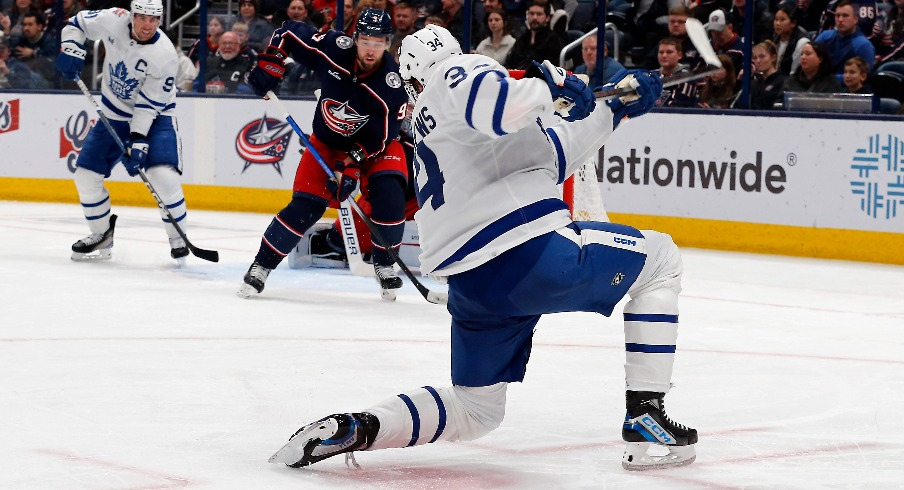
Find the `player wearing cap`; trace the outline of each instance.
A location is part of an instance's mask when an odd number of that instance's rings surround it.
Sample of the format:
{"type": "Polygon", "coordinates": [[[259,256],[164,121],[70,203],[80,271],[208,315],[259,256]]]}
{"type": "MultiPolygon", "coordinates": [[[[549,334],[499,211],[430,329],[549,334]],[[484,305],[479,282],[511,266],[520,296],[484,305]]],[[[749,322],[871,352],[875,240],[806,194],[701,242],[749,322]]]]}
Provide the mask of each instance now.
{"type": "MultiPolygon", "coordinates": [[[[162,0],[132,0],[131,12],[120,8],[78,12],[62,30],[60,52],[56,60],[56,68],[69,80],[78,78],[84,64],[86,39],[103,40],[105,51],[101,105],[117,134],[126,145],[128,153],[124,155],[104,124],[98,124],[93,127],[78,157],[74,179],[91,234],[72,245],[72,260],[93,258],[110,259],[116,215],[111,214],[110,196],[103,183],[117,163],[122,162],[130,176],[137,176],[139,168],[143,169],[157,193],[183,231],[186,227],[187,210],[180,180],[182,171],[181,148],[175,118],[175,79],[178,67],[178,58],[173,44],[159,28],[163,12],[162,0]]],[[[189,254],[186,244],[172,224],[165,212],[160,210],[171,248],[171,256],[178,261],[189,254]]]]}
{"type": "MultiPolygon", "coordinates": [[[[389,246],[396,248],[401,244],[405,215],[405,189],[408,177],[403,149],[396,139],[406,114],[407,98],[394,57],[387,52],[392,32],[391,19],[385,11],[366,8],[358,18],[354,38],[337,31],[319,32],[311,26],[300,22],[287,22],[273,33],[270,43],[249,76],[249,82],[260,97],[277,88],[285,72],[285,59],[289,57],[313,70],[320,79],[323,87],[314,117],[311,144],[340,177],[338,186],[329,179],[310,152],[304,153],[297,169],[291,202],[277,214],[265,232],[258,252],[244,279],[239,295],[246,298],[260,293],[269,274],[298,243],[303,235],[324,213],[328,206],[335,207],[350,196],[361,180],[361,189],[372,205],[372,219],[389,246]]],[[[402,282],[393,269],[392,259],[383,244],[374,242],[373,263],[381,288],[386,293],[401,286],[402,282]]]]}

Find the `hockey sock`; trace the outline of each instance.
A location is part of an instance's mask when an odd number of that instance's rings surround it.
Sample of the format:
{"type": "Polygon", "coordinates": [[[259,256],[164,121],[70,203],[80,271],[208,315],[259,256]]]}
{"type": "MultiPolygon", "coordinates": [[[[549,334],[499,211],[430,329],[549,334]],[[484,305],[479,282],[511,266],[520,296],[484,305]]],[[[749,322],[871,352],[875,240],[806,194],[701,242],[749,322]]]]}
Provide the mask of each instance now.
{"type": "MultiPolygon", "coordinates": [[[[368,199],[371,204],[371,218],[382,238],[397,252],[402,240],[404,232],[405,212],[405,186],[401,178],[393,174],[388,174],[375,177],[368,182],[368,199]]],[[[390,265],[394,262],[386,249],[372,235],[371,239],[373,246],[373,264],[378,265],[390,265]]]]}
{"type": "Polygon", "coordinates": [[[83,212],[92,233],[102,233],[109,229],[111,206],[109,194],[104,185],[104,176],[93,171],[78,167],[73,175],[83,212]]]}
{"type": "MultiPolygon", "coordinates": [[[[147,177],[167,209],[184,233],[187,233],[187,208],[179,174],[174,167],[167,165],[159,165],[148,168],[146,172],[147,177]]],[[[180,238],[179,234],[168,217],[167,213],[160,209],[160,214],[169,238],[180,238]]]]}
{"type": "Polygon", "coordinates": [[[380,422],[380,429],[374,442],[368,450],[420,445],[440,441],[466,441],[480,438],[499,426],[504,418],[507,383],[499,383],[490,386],[480,387],[464,387],[458,386],[438,388],[427,386],[388,399],[364,411],[376,415],[380,422]]]}
{"type": "Polygon", "coordinates": [[[677,337],[678,316],[677,311],[677,293],[667,288],[661,288],[643,294],[632,299],[624,308],[624,323],[626,358],[625,370],[628,390],[637,391],[668,392],[670,387],[677,337]]]}
{"type": "Polygon", "coordinates": [[[269,269],[274,269],[281,261],[298,243],[306,230],[312,226],[324,213],[327,205],[295,193],[289,204],[274,217],[263,236],[260,248],[254,261],[269,269]]]}

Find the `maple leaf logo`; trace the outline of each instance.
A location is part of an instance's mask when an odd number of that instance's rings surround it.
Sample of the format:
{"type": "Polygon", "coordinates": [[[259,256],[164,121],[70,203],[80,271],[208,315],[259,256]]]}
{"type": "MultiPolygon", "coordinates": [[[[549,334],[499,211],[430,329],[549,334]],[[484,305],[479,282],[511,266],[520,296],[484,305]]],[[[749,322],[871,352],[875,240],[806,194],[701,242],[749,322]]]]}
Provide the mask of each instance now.
{"type": "Polygon", "coordinates": [[[120,61],[116,66],[108,65],[110,74],[109,81],[109,86],[112,92],[119,98],[123,100],[130,100],[132,93],[139,83],[138,79],[130,78],[128,71],[124,62],[120,61]]]}

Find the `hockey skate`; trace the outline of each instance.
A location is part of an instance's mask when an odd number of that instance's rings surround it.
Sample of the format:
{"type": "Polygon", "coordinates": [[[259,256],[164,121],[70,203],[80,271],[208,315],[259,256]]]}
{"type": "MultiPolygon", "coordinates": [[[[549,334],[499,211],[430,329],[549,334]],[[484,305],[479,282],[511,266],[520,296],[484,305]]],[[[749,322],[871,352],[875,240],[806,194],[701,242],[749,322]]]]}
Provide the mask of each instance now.
{"type": "Polygon", "coordinates": [[[623,458],[622,467],[628,470],[642,470],[682,466],[692,463],[696,459],[695,446],[698,439],[696,430],[674,422],[666,414],[663,402],[664,393],[627,391],[626,396],[627,412],[622,431],[623,440],[628,442],[623,458]]]}
{"type": "MultiPolygon", "coordinates": [[[[339,454],[348,453],[361,449],[367,449],[374,441],[379,430],[379,421],[376,416],[366,413],[334,414],[302,427],[290,438],[289,442],[268,459],[270,463],[282,463],[294,468],[304,467],[339,454]]],[[[355,461],[347,456],[347,465],[349,460],[355,461]]]]}
{"type": "Polygon", "coordinates": [[[180,237],[170,238],[169,240],[171,248],[171,257],[177,261],[179,267],[184,267],[186,263],[186,257],[188,256],[189,252],[184,240],[180,237]]]}
{"type": "Polygon", "coordinates": [[[401,279],[397,275],[393,265],[382,266],[380,265],[374,264],[374,268],[377,280],[380,285],[381,291],[381,296],[384,300],[393,301],[396,299],[396,294],[395,290],[401,288],[403,283],[401,279]]]}
{"type": "Polygon", "coordinates": [[[111,250],[113,245],[115,224],[118,216],[113,213],[110,217],[109,227],[104,233],[93,233],[86,237],[76,242],[72,246],[72,251],[71,260],[76,261],[84,261],[107,260],[111,259],[111,250]]]}
{"type": "Polygon", "coordinates": [[[244,283],[236,294],[243,298],[250,298],[262,292],[264,288],[266,280],[271,270],[263,266],[257,262],[253,262],[243,279],[244,283]]]}

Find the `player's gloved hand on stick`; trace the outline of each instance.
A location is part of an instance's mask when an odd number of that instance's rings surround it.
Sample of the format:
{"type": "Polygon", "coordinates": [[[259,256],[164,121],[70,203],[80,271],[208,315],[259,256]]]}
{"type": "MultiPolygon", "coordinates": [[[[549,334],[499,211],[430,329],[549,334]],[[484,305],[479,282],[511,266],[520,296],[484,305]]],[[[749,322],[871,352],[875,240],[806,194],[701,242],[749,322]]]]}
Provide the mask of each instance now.
{"type": "Polygon", "coordinates": [[[635,89],[635,93],[605,101],[614,114],[614,128],[624,119],[638,117],[644,114],[654,107],[663,90],[663,84],[660,75],[644,70],[632,70],[622,69],[612,77],[602,89],[618,89],[626,87],[631,87],[635,89]]]}
{"type": "Polygon", "coordinates": [[[338,184],[333,180],[327,180],[327,188],[331,194],[335,195],[337,200],[341,202],[346,200],[356,188],[361,174],[361,164],[363,160],[363,153],[358,150],[353,150],[345,160],[336,162],[336,169],[341,172],[341,177],[338,184]]]}
{"type": "Polygon", "coordinates": [[[534,61],[532,65],[525,73],[525,77],[531,77],[544,79],[549,87],[552,97],[556,104],[556,113],[567,121],[573,121],[583,119],[592,112],[595,107],[595,98],[593,92],[584,82],[574,75],[554,65],[546,59],[542,64],[534,61]]]}
{"type": "Polygon", "coordinates": [[[65,41],[61,43],[60,52],[55,61],[56,69],[62,73],[65,79],[72,80],[78,78],[83,68],[86,52],[84,46],[73,41],[65,41]]]}
{"type": "Polygon", "coordinates": [[[275,91],[278,87],[285,73],[284,59],[275,54],[262,53],[258,55],[257,63],[248,76],[248,81],[255,93],[259,96],[264,97],[268,91],[275,91]]]}
{"type": "Polygon", "coordinates": [[[139,169],[145,166],[148,156],[149,146],[146,139],[140,138],[132,141],[129,145],[127,154],[123,156],[121,160],[128,174],[133,177],[139,174],[139,169]]]}

